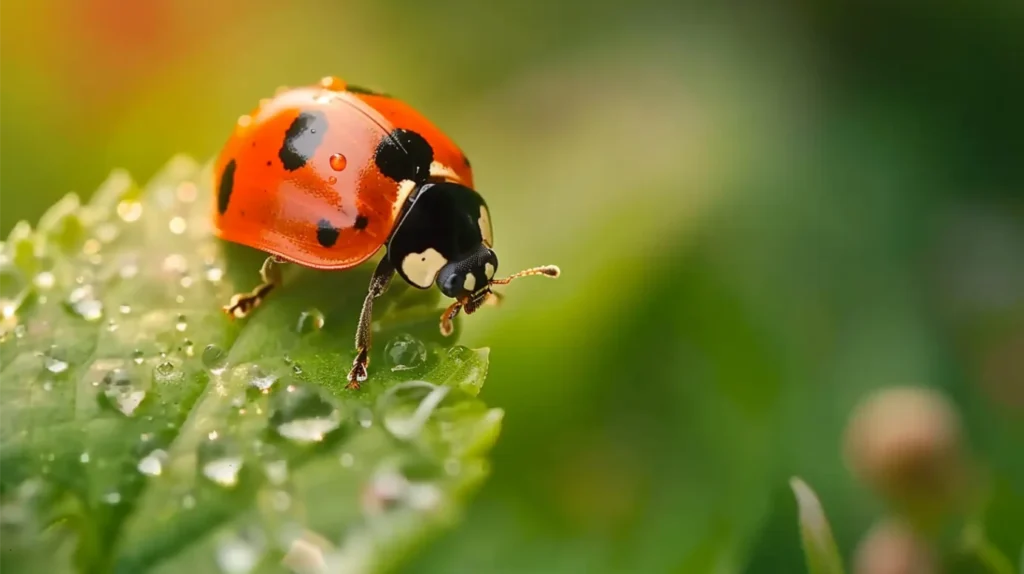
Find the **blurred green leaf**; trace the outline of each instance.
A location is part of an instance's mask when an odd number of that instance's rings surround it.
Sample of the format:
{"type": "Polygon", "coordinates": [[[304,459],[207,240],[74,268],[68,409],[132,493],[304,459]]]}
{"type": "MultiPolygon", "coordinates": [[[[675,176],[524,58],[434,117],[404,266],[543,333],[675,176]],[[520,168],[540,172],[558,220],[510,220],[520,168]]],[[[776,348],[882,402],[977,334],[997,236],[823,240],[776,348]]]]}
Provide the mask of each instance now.
{"type": "Polygon", "coordinates": [[[844,572],[841,560],[825,513],[814,491],[801,479],[794,477],[790,483],[799,507],[800,527],[804,550],[809,574],[840,574],[844,572]]]}
{"type": "Polygon", "coordinates": [[[263,254],[213,239],[209,219],[209,171],[179,156],[142,189],[126,173],[115,172],[86,206],[71,194],[48,211],[36,230],[19,224],[2,245],[2,399],[0,418],[2,522],[4,542],[0,558],[4,572],[272,572],[377,571],[395,566],[418,543],[456,518],[462,502],[488,474],[486,456],[498,436],[503,414],[476,398],[488,370],[488,352],[453,345],[439,336],[437,291],[417,291],[396,283],[376,306],[370,379],[358,391],[345,390],[345,376],[353,358],[352,337],[369,277],[368,265],[345,273],[322,273],[286,265],[283,286],[246,320],[234,322],[220,311],[232,293],[253,288],[263,254]]]}

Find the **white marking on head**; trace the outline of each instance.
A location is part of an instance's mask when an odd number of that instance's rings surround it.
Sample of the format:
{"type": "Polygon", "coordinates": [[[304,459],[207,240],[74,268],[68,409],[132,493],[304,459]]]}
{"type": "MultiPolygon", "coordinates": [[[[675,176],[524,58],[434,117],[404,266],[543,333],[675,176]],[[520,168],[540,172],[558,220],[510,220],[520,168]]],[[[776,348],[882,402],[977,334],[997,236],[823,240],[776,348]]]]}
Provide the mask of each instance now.
{"type": "Polygon", "coordinates": [[[423,288],[427,288],[431,286],[440,270],[447,264],[447,260],[438,252],[434,248],[429,248],[421,253],[411,253],[405,256],[401,265],[403,273],[409,281],[415,285],[423,288]]]}
{"type": "Polygon", "coordinates": [[[485,263],[485,275],[488,280],[493,279],[496,270],[495,269],[494,265],[489,262],[485,263]]]}
{"type": "Polygon", "coordinates": [[[476,280],[475,276],[471,273],[466,275],[463,286],[466,291],[473,292],[476,286],[476,280]]]}
{"type": "Polygon", "coordinates": [[[488,247],[493,247],[493,233],[488,211],[485,206],[480,206],[480,216],[478,220],[478,223],[484,244],[488,247]]]}
{"type": "Polygon", "coordinates": [[[461,179],[456,172],[447,166],[437,161],[433,161],[430,166],[430,173],[431,177],[445,180],[450,182],[461,183],[461,179]]]}
{"type": "Polygon", "coordinates": [[[416,183],[412,180],[403,180],[399,183],[396,200],[392,205],[392,211],[397,214],[404,206],[410,195],[416,187],[416,183]]]}

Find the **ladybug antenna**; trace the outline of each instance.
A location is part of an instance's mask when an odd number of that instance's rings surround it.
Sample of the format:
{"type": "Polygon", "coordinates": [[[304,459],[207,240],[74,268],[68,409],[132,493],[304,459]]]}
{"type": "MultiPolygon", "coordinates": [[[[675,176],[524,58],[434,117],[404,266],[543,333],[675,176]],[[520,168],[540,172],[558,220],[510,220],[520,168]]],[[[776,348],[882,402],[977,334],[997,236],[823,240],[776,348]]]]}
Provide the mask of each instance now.
{"type": "Polygon", "coordinates": [[[489,281],[490,285],[504,285],[509,283],[515,279],[522,277],[534,275],[544,275],[549,277],[556,278],[560,275],[560,268],[554,265],[545,265],[524,270],[513,274],[503,279],[496,279],[489,281]]]}
{"type": "Polygon", "coordinates": [[[450,336],[454,329],[453,320],[463,309],[468,315],[474,312],[483,304],[498,304],[502,297],[499,293],[490,290],[491,285],[505,285],[517,278],[534,275],[541,275],[556,278],[560,275],[560,269],[554,265],[545,265],[524,270],[513,274],[503,279],[490,280],[486,288],[481,290],[472,296],[453,302],[444,312],[441,318],[440,329],[443,336],[450,336]]]}

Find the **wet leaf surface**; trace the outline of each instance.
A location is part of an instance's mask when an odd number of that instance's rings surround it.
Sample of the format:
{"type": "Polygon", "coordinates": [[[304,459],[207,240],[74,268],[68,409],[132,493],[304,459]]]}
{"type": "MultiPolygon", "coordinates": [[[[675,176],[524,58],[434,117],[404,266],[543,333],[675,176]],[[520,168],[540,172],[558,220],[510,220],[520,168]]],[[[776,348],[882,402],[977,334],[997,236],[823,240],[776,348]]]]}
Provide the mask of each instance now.
{"type": "Polygon", "coordinates": [[[470,350],[438,334],[438,292],[412,290],[397,281],[376,306],[370,379],[358,391],[345,390],[345,376],[354,356],[352,337],[373,264],[333,274],[285,265],[283,286],[246,320],[233,321],[220,308],[233,293],[254,288],[263,254],[214,239],[210,229],[210,172],[187,157],[175,158],[143,188],[124,173],[114,173],[87,206],[70,195],[50,209],[35,228],[20,224],[2,245],[2,402],[0,406],[3,566],[9,572],[376,572],[396,564],[413,546],[457,517],[462,502],[488,474],[486,456],[498,435],[503,414],[477,398],[488,369],[487,349],[470,350]]]}

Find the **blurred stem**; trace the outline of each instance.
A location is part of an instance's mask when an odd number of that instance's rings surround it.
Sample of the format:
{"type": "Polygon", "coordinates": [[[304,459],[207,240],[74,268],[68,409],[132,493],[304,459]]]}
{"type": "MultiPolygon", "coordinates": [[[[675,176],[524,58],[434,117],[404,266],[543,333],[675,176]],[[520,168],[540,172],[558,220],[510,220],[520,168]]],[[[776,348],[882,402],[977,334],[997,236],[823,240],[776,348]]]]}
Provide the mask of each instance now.
{"type": "Polygon", "coordinates": [[[996,547],[986,539],[975,547],[974,551],[979,560],[994,574],[1014,574],[1013,566],[1009,559],[996,547]]]}
{"type": "Polygon", "coordinates": [[[967,526],[964,531],[964,538],[968,553],[974,555],[992,574],[1015,574],[1012,562],[988,539],[982,526],[975,522],[967,526]]]}

